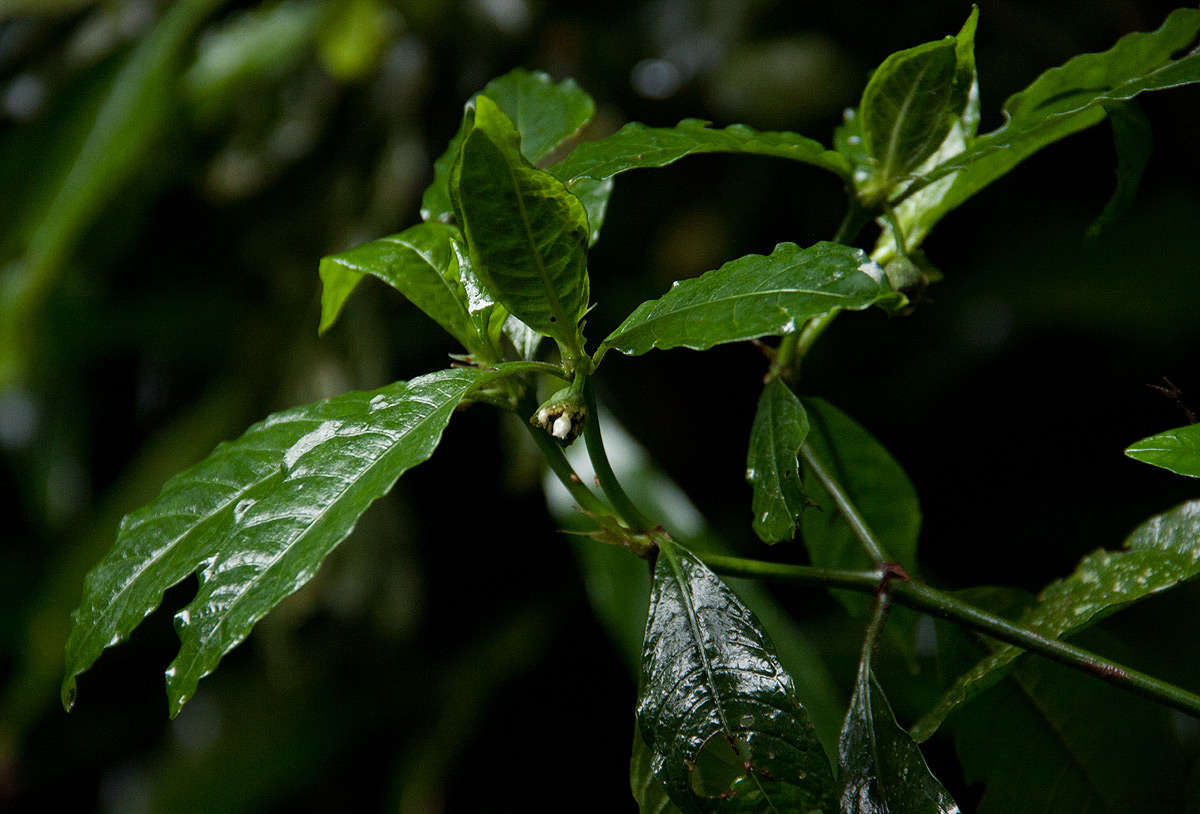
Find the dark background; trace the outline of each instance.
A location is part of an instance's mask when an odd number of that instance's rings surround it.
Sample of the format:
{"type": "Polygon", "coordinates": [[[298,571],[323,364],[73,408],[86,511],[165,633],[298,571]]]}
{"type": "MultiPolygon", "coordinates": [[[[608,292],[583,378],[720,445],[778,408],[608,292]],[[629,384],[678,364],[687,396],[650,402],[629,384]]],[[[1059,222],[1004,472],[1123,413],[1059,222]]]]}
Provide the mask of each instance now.
{"type": "MultiPolygon", "coordinates": [[[[225,4],[188,41],[160,131],[81,222],[65,262],[32,313],[21,377],[0,390],[0,488],[5,506],[0,575],[0,808],[95,810],[633,810],[626,783],[635,681],[590,609],[573,544],[559,534],[512,428],[479,406],[455,418],[437,455],[370,511],[313,582],[270,615],[203,685],[177,721],[167,721],[161,674],[176,649],[170,619],[196,589],[191,580],[168,592],[164,606],[81,679],[78,709],[68,717],[56,702],[63,643],[84,573],[110,546],[119,517],[154,496],[162,481],[268,412],[351,388],[366,389],[442,367],[455,348],[423,316],[379,284],[365,284],[334,331],[318,340],[319,257],[416,223],[419,197],[470,93],[516,65],[573,77],[597,99],[596,135],[634,119],[666,126],[686,116],[798,131],[824,140],[887,53],[958,31],[970,5],[755,2],[551,3],[359,3],[379,20],[339,53],[318,24],[277,55],[215,87],[186,72],[211,38],[268,12],[295,21],[335,3],[225,4]],[[344,50],[365,55],[361,66],[337,62],[344,50]]],[[[1142,519],[1196,493],[1194,483],[1123,458],[1125,445],[1186,421],[1178,405],[1146,386],[1169,377],[1200,412],[1200,236],[1199,90],[1191,88],[1142,97],[1157,141],[1135,208],[1099,239],[1084,236],[1114,186],[1112,138],[1105,124],[1046,149],[944,220],[923,247],[946,277],[909,318],[859,313],[840,319],[807,361],[802,390],[828,398],[868,427],[907,469],[922,499],[921,571],[938,586],[1011,584],[1035,591],[1098,546],[1114,547],[1142,519]]],[[[601,240],[590,256],[593,341],[674,281],[785,240],[806,244],[831,236],[844,210],[841,185],[816,169],[763,158],[704,156],[618,178],[601,240]]],[[[44,181],[131,47],[156,25],[162,3],[26,3],[0,20],[0,266],[23,252],[19,223],[46,193],[44,181]]],[[[753,556],[803,561],[798,543],[765,550],[750,531],[743,457],[765,359],[749,344],[699,354],[682,350],[606,360],[598,385],[614,413],[734,547],[753,556]]],[[[1158,27],[1170,4],[1106,2],[982,2],[977,44],[985,131],[999,125],[1001,100],[1074,53],[1107,49],[1122,33],[1158,27]]],[[[1140,645],[1136,663],[1200,689],[1186,629],[1199,597],[1185,589],[1114,619],[1109,630],[1140,645]]],[[[829,600],[794,590],[776,595],[823,637],[822,656],[847,687],[860,631],[829,600]]],[[[921,676],[898,673],[892,697],[902,721],[912,722],[938,678],[926,661],[921,676]]],[[[967,784],[946,738],[926,750],[935,769],[969,811],[980,790],[967,784]]]]}

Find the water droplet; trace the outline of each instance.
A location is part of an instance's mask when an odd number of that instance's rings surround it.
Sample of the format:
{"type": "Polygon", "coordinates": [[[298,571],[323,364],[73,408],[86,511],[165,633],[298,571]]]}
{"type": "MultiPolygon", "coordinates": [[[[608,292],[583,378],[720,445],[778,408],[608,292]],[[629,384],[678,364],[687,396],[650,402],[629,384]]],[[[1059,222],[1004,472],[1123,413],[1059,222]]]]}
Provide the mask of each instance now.
{"type": "Polygon", "coordinates": [[[257,502],[253,499],[246,498],[237,503],[234,509],[234,518],[236,522],[241,522],[248,510],[257,502]]]}
{"type": "Polygon", "coordinates": [[[387,398],[381,394],[378,394],[371,398],[369,405],[369,410],[372,412],[387,406],[387,398]]]}
{"type": "Polygon", "coordinates": [[[797,778],[802,781],[806,779],[808,773],[804,770],[797,771],[797,778]]]}
{"type": "Polygon", "coordinates": [[[747,480],[754,480],[756,476],[756,470],[752,468],[748,468],[746,471],[745,476],[747,480]]]}
{"type": "Polygon", "coordinates": [[[863,183],[870,177],[867,171],[859,169],[854,172],[854,180],[858,183],[863,183]]]}
{"type": "Polygon", "coordinates": [[[847,142],[851,145],[857,146],[862,143],[861,137],[856,135],[848,136],[847,142]]]}
{"type": "Polygon", "coordinates": [[[748,728],[754,725],[755,719],[753,714],[746,714],[741,717],[740,722],[741,727],[748,728]]]}
{"type": "Polygon", "coordinates": [[[676,281],[672,282],[671,287],[672,289],[676,288],[680,285],[680,281],[676,281]]]}

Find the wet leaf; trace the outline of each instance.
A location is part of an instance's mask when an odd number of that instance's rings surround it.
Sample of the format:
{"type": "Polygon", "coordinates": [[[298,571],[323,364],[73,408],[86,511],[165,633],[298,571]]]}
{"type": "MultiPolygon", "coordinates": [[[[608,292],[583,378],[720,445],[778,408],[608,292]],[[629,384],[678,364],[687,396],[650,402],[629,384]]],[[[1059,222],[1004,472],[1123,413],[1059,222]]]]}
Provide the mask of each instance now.
{"type": "MultiPolygon", "coordinates": [[[[1101,550],[1085,556],[1073,574],[1048,586],[1035,603],[1019,617],[1018,624],[1051,638],[1065,638],[1134,603],[1200,576],[1200,499],[1182,504],[1163,514],[1155,516],[1139,527],[1126,539],[1124,553],[1101,550]]],[[[1024,651],[1012,645],[1000,645],[988,656],[963,673],[945,693],[935,706],[913,728],[913,734],[919,741],[929,738],[952,712],[1001,680],[1024,651]]]]}
{"type": "Polygon", "coordinates": [[[635,122],[627,124],[608,138],[581,144],[562,161],[550,169],[572,189],[583,179],[604,180],[633,169],[665,167],[687,156],[708,153],[738,153],[785,158],[812,164],[831,171],[845,179],[850,179],[849,167],[844,157],[816,141],[792,132],[757,131],[745,125],[735,124],[723,129],[714,129],[704,120],[686,119],[672,128],[651,127],[635,122]]]}
{"type": "Polygon", "coordinates": [[[497,306],[474,273],[465,245],[456,227],[438,223],[422,223],[399,233],[321,259],[320,274],[323,286],[320,331],[326,332],[337,319],[347,299],[366,275],[373,276],[394,288],[434,320],[476,357],[486,362],[494,361],[499,357],[489,337],[489,325],[497,306]]]}
{"type": "Polygon", "coordinates": [[[901,299],[884,280],[883,271],[860,250],[827,241],[803,249],[792,243],[780,243],[769,256],[749,254],[693,279],[678,282],[659,299],[644,302],[601,344],[597,358],[611,348],[628,355],[639,355],[655,348],[664,349],[679,347],[704,350],[718,344],[791,333],[801,328],[806,319],[842,310],[861,310],[877,304],[901,299]]]}
{"type": "Polygon", "coordinates": [[[451,189],[459,222],[463,230],[478,275],[500,303],[532,329],[552,337],[570,350],[583,347],[578,325],[588,305],[589,289],[586,262],[589,229],[584,207],[556,178],[532,166],[518,151],[519,136],[512,123],[488,97],[476,97],[473,123],[452,173],[451,189]]]}
{"type": "MultiPolygon", "coordinates": [[[[595,108],[593,100],[571,78],[555,84],[546,73],[532,72],[518,68],[489,82],[481,93],[493,101],[513,123],[520,134],[521,153],[531,163],[538,163],[576,134],[591,120],[595,108]]],[[[455,216],[449,190],[450,172],[469,127],[469,121],[465,121],[445,151],[435,162],[435,179],[422,195],[421,216],[423,220],[447,221],[455,216]]],[[[605,191],[592,188],[585,193],[596,199],[603,197],[606,206],[607,196],[605,191]]],[[[603,218],[603,207],[593,203],[599,210],[599,216],[592,229],[598,232],[603,218]]],[[[478,94],[467,103],[469,109],[478,94]]]]}
{"type": "Polygon", "coordinates": [[[1193,477],[1200,477],[1200,424],[1192,424],[1145,438],[1126,449],[1125,454],[1130,458],[1169,470],[1178,474],[1193,477]]]}
{"type": "Polygon", "coordinates": [[[680,814],[680,809],[672,803],[661,781],[652,772],[653,753],[647,746],[639,728],[635,722],[630,764],[630,785],[633,796],[639,807],[640,814],[680,814]]]}
{"type": "Polygon", "coordinates": [[[833,782],[828,762],[789,678],[753,613],[698,558],[669,540],[662,542],[655,573],[643,651],[637,722],[652,754],[651,769],[683,812],[746,811],[806,811],[832,804],[833,782]]]}
{"type": "Polygon", "coordinates": [[[753,529],[764,542],[773,543],[792,539],[795,535],[801,511],[807,503],[801,477],[798,453],[809,431],[809,422],[800,401],[782,380],[774,379],[763,388],[752,427],[747,462],[746,478],[753,488],[753,529]]]}
{"type": "Polygon", "coordinates": [[[268,416],[234,441],[220,444],[208,458],[170,479],[156,499],[122,520],[114,548],[87,576],[68,642],[62,699],[68,709],[74,704],[76,677],[89,668],[104,649],[122,641],[161,602],[164,591],[195,572],[201,585],[194,600],[175,617],[182,648],[166,674],[170,709],[175,716],[198,684],[268,611],[312,578],[326,555],[351,532],[358,518],[376,498],[386,494],[402,473],[430,457],[454,409],[473,386],[502,374],[455,368],[368,392],[353,392],[268,416]]]}

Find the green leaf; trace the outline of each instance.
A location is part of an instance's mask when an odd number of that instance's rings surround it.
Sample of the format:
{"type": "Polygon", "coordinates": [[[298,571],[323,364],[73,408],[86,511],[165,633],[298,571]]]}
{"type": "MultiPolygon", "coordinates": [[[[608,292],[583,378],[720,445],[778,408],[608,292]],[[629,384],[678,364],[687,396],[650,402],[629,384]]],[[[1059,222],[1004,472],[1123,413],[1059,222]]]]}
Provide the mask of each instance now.
{"type": "Polygon", "coordinates": [[[628,355],[638,355],[655,348],[666,349],[681,346],[701,351],[721,343],[792,333],[810,318],[844,310],[862,310],[874,304],[901,299],[885,282],[882,269],[858,249],[824,241],[804,249],[792,243],[780,243],[769,256],[749,254],[693,279],[677,282],[660,299],[644,302],[603,342],[597,353],[597,361],[610,347],[628,355]]]}
{"type": "MultiPolygon", "coordinates": [[[[953,720],[954,745],[968,783],[985,785],[978,814],[1054,814],[1065,811],[1116,814],[1138,811],[1182,811],[1194,796],[1194,784],[1187,781],[1181,767],[1183,751],[1170,725],[1168,709],[1131,695],[1094,678],[1040,658],[1023,659],[1007,679],[976,702],[960,710],[953,720]]],[[[951,674],[981,656],[985,648],[951,623],[937,623],[938,659],[951,674]]],[[[1112,653],[1116,643],[1105,639],[1089,646],[1112,653]]]]}
{"type": "Polygon", "coordinates": [[[846,717],[839,745],[839,762],[842,787],[840,811],[845,814],[958,814],[959,808],[950,795],[929,769],[919,748],[906,731],[899,725],[870,665],[869,651],[860,662],[855,688],[846,717]]]}
{"type": "Polygon", "coordinates": [[[640,814],[681,814],[678,806],[674,805],[661,781],[652,772],[653,753],[647,746],[639,728],[635,722],[630,764],[630,785],[633,796],[639,807],[640,814]]]}
{"type": "MultiPolygon", "coordinates": [[[[521,152],[530,163],[538,163],[580,131],[593,118],[595,106],[593,100],[571,79],[555,84],[547,74],[518,68],[489,82],[482,92],[497,105],[513,123],[520,134],[521,152]]],[[[449,221],[454,215],[449,186],[450,172],[470,126],[468,115],[443,155],[435,161],[435,179],[422,195],[421,216],[423,220],[449,221]]],[[[603,196],[606,205],[607,193],[592,188],[588,193],[595,197],[603,196]]],[[[468,109],[473,105],[478,93],[467,102],[468,109]]],[[[598,232],[601,223],[596,222],[592,228],[598,232]]],[[[599,220],[604,219],[602,205],[599,220]]]]}
{"type": "Polygon", "coordinates": [[[91,666],[104,649],[120,642],[161,602],[164,590],[197,572],[201,587],[193,601],[175,617],[182,648],[166,674],[171,715],[177,714],[202,677],[214,669],[222,656],[244,639],[258,619],[312,578],[325,556],[351,532],[359,516],[377,498],[387,493],[400,474],[430,457],[450,416],[472,387],[500,374],[475,369],[452,369],[367,392],[353,392],[272,415],[247,430],[239,439],[219,445],[208,458],[169,480],[156,500],[122,519],[114,549],[88,574],[67,645],[62,700],[68,709],[74,704],[76,677],[91,666]]]}
{"type": "Polygon", "coordinates": [[[477,96],[473,125],[465,139],[452,175],[451,186],[457,212],[477,272],[489,291],[514,315],[536,331],[555,338],[571,352],[581,353],[580,321],[587,307],[589,292],[586,260],[589,225],[583,205],[554,177],[532,166],[517,150],[519,135],[507,117],[487,96],[477,96]]]}
{"type": "Polygon", "coordinates": [[[1195,47],[1200,28],[1200,9],[1176,9],[1155,32],[1130,34],[1121,38],[1113,48],[1101,53],[1080,55],[1038,77],[1029,87],[1009,98],[1004,105],[1005,125],[976,139],[967,150],[923,174],[923,184],[958,173],[939,205],[939,216],[950,211],[1040,149],[1068,135],[1098,123],[1104,118],[1106,104],[1132,99],[1140,93],[1177,87],[1200,81],[1200,48],[1195,47]],[[1176,60],[1173,55],[1190,48],[1176,60]]]}
{"type": "Polygon", "coordinates": [[[1116,187],[1112,196],[1101,213],[1088,229],[1088,237],[1096,237],[1119,219],[1132,205],[1153,148],[1153,137],[1149,121],[1136,102],[1118,102],[1104,105],[1112,131],[1117,156],[1116,187]]]}
{"type": "Polygon", "coordinates": [[[422,223],[399,234],[383,238],[322,259],[319,270],[323,285],[320,332],[326,332],[337,319],[347,299],[365,275],[371,275],[396,289],[453,336],[476,357],[486,362],[496,361],[496,352],[489,339],[489,326],[496,304],[473,272],[465,245],[456,227],[438,223],[422,223]]]}
{"type": "MultiPolygon", "coordinates": [[[[1033,605],[1020,616],[1018,624],[1048,637],[1059,639],[1069,636],[1134,603],[1200,576],[1200,499],[1182,504],[1163,514],[1155,516],[1139,527],[1126,539],[1124,553],[1101,550],[1085,556],[1073,574],[1048,586],[1033,605]]],[[[958,678],[937,703],[913,728],[913,734],[919,741],[929,738],[952,712],[1001,680],[1012,665],[1025,651],[1012,645],[1001,645],[958,678]]]]}
{"type": "Polygon", "coordinates": [[[785,158],[820,166],[849,181],[849,165],[842,155],[828,149],[818,141],[790,132],[759,132],[745,125],[735,124],[723,129],[711,129],[707,120],[685,119],[672,128],[649,127],[640,123],[629,123],[607,138],[581,144],[562,161],[550,169],[572,189],[584,179],[605,180],[632,169],[665,167],[689,155],[711,153],[738,153],[785,158]]]}
{"type": "Polygon", "coordinates": [[[660,543],[644,643],[637,720],[652,755],[652,772],[663,782],[672,801],[684,812],[795,810],[804,811],[832,804],[833,783],[828,761],[772,645],[752,613],[698,558],[668,539],[660,543]]]}
{"type": "Polygon", "coordinates": [[[769,382],[762,391],[752,427],[747,460],[746,478],[753,488],[753,529],[764,542],[773,543],[791,539],[795,536],[799,515],[807,503],[801,479],[798,453],[809,431],[809,422],[800,401],[786,384],[777,378],[769,382]]]}
{"type": "Polygon", "coordinates": [[[965,107],[969,85],[963,85],[957,69],[956,42],[952,36],[943,40],[926,44],[892,54],[874,72],[863,93],[858,112],[864,146],[875,165],[874,189],[862,190],[867,199],[887,194],[894,184],[916,168],[938,148],[965,107]]]}
{"type": "Polygon", "coordinates": [[[607,208],[613,187],[612,179],[597,181],[590,179],[580,179],[568,188],[582,203],[586,212],[589,226],[589,248],[597,242],[606,216],[607,208]]]}
{"type": "Polygon", "coordinates": [[[1136,460],[1166,469],[1181,475],[1200,478],[1200,424],[1191,424],[1142,439],[1125,450],[1127,456],[1136,460]]]}

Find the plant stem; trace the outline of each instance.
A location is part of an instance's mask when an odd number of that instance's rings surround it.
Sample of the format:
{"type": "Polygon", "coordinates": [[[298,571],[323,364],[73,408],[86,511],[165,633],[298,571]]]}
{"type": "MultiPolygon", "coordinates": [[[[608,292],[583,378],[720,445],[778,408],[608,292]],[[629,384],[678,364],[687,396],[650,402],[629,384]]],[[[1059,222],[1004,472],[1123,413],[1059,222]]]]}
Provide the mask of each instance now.
{"type": "MultiPolygon", "coordinates": [[[[980,609],[920,582],[892,579],[887,582],[887,592],[896,602],[941,618],[947,619],[1070,667],[1092,674],[1114,685],[1200,719],[1200,696],[1169,683],[1103,658],[1087,650],[1047,637],[980,609]]],[[[715,571],[726,575],[778,580],[868,592],[878,592],[883,575],[881,571],[847,571],[767,562],[715,555],[701,555],[702,560],[715,571]]]]}
{"type": "Polygon", "coordinates": [[[530,373],[540,373],[550,375],[566,381],[571,381],[571,374],[561,366],[544,362],[530,361],[513,361],[505,362],[487,369],[502,371],[507,375],[512,376],[530,373]]]}
{"type": "Polygon", "coordinates": [[[839,510],[846,519],[853,533],[857,536],[865,551],[877,565],[891,561],[891,559],[868,526],[865,520],[832,474],[816,456],[806,442],[800,449],[800,455],[820,481],[837,505],[839,510]]]}
{"type": "Polygon", "coordinates": [[[581,509],[593,515],[613,516],[613,510],[606,505],[587,488],[567,460],[559,443],[542,429],[534,426],[518,414],[546,461],[549,467],[581,509]]]}
{"type": "Polygon", "coordinates": [[[586,420],[584,435],[585,444],[600,486],[611,502],[621,520],[634,532],[644,533],[656,525],[643,515],[624,491],[616,477],[608,459],[602,438],[598,411],[590,376],[584,385],[583,393],[588,414],[586,420]]]}

